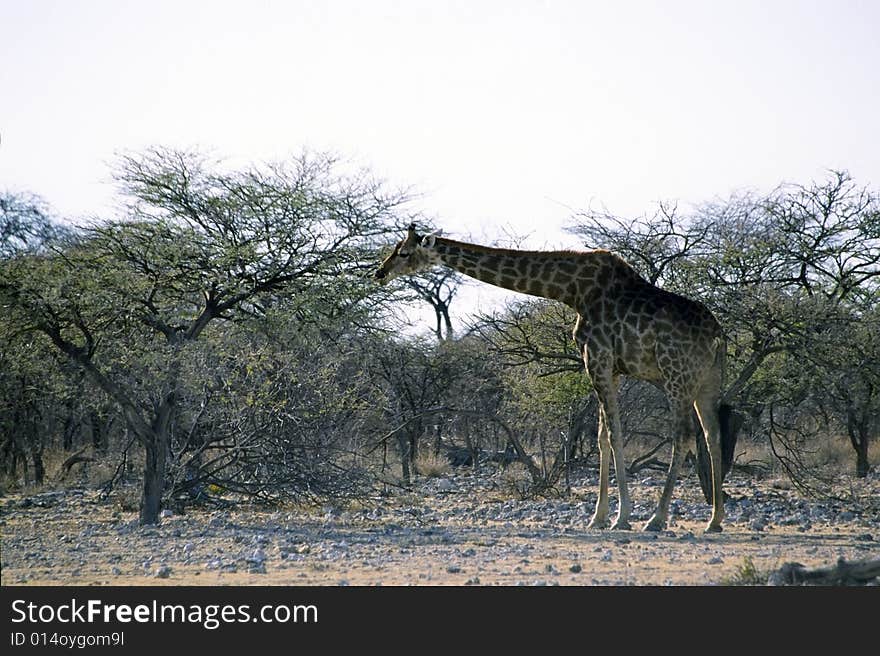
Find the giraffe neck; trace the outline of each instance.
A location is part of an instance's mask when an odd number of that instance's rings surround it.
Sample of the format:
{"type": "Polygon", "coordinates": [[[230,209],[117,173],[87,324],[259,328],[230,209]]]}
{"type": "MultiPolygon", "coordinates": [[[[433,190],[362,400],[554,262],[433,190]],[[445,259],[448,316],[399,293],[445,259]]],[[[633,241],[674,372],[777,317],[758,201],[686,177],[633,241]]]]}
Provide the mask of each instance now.
{"type": "Polygon", "coordinates": [[[582,299],[589,295],[593,288],[607,286],[616,268],[622,266],[636,274],[621,260],[607,251],[524,251],[490,248],[442,238],[437,238],[433,249],[441,263],[468,276],[492,285],[522,293],[560,301],[577,309],[582,299]]]}

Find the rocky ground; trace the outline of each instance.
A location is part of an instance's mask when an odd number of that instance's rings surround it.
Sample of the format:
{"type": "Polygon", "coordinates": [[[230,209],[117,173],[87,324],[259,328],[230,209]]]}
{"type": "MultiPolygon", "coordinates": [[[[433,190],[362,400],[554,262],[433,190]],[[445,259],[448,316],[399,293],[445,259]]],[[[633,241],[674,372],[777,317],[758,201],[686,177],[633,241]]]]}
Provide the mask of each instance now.
{"type": "MultiPolygon", "coordinates": [[[[727,505],[724,533],[703,535],[710,509],[703,501],[695,478],[682,481],[677,488],[669,530],[660,534],[586,529],[596,496],[595,473],[577,481],[568,499],[521,500],[504,487],[500,472],[466,472],[421,480],[412,492],[400,492],[341,509],[330,505],[318,508],[193,510],[181,515],[167,512],[157,527],[139,527],[135,513],[122,511],[112,500],[100,500],[93,491],[73,490],[7,496],[1,500],[2,585],[707,585],[759,582],[786,563],[797,562],[809,567],[880,558],[880,475],[842,480],[837,501],[808,499],[780,481],[758,481],[735,473],[725,485],[731,497],[727,505]]],[[[635,477],[630,488],[635,503],[634,526],[639,526],[651,515],[664,475],[653,473],[635,477]]]]}

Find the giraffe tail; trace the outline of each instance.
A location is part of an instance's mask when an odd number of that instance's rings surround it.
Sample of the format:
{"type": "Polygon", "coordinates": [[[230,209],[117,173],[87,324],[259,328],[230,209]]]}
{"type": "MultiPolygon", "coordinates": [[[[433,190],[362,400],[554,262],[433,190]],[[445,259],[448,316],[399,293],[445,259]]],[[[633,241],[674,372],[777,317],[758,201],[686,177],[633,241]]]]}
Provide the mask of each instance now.
{"type": "Polygon", "coordinates": [[[722,467],[722,479],[725,477],[732,467],[739,430],[742,426],[743,422],[743,416],[734,411],[733,407],[728,404],[722,403],[719,407],[719,418],[721,437],[722,467]]]}
{"type": "MultiPolygon", "coordinates": [[[[718,408],[721,444],[722,468],[722,482],[732,468],[738,434],[744,420],[743,416],[735,411],[731,405],[722,402],[718,408]]],[[[710,460],[701,429],[698,429],[696,442],[697,450],[697,471],[703,493],[707,503],[712,504],[712,489],[710,460]]]]}

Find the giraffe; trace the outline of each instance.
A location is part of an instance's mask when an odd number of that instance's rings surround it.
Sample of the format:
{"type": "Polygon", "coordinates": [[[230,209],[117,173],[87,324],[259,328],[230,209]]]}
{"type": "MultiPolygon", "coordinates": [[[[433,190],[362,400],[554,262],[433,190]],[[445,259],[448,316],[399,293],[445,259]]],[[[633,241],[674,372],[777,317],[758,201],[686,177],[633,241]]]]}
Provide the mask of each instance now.
{"type": "Polygon", "coordinates": [[[609,523],[609,469],[613,458],[619,498],[618,511],[611,529],[629,529],[632,504],[628,490],[618,400],[619,379],[622,375],[645,380],[665,391],[671,412],[672,454],[667,477],[654,513],[643,528],[648,531],[662,531],[667,525],[669,506],[681,464],[687,451],[686,438],[691,432],[692,409],[696,409],[709,457],[708,494],[713,510],[705,532],[721,532],[724,512],[722,481],[732,459],[735,436],[729,407],[721,402],[726,360],[726,341],[718,321],[704,305],[650,284],[620,257],[604,249],[584,251],[526,251],[494,248],[443,238],[439,232],[421,236],[412,223],[405,238],[398,242],[373,275],[380,283],[441,264],[488,284],[565,303],[578,312],[573,336],[599,401],[598,439],[600,456],[599,494],[589,528],[607,528],[609,523]]]}

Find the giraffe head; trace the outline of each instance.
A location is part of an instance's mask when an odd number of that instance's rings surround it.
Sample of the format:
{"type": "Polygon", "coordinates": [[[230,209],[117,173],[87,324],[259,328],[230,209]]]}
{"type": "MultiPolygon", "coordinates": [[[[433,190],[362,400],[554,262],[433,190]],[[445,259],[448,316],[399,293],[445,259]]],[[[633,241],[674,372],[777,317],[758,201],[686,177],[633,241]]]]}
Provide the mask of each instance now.
{"type": "Polygon", "coordinates": [[[418,235],[414,222],[408,228],[406,237],[397,243],[393,251],[382,263],[374,274],[374,278],[381,283],[385,284],[396,277],[413,273],[426,269],[437,263],[437,258],[433,251],[433,247],[440,230],[428,235],[418,235]]]}

